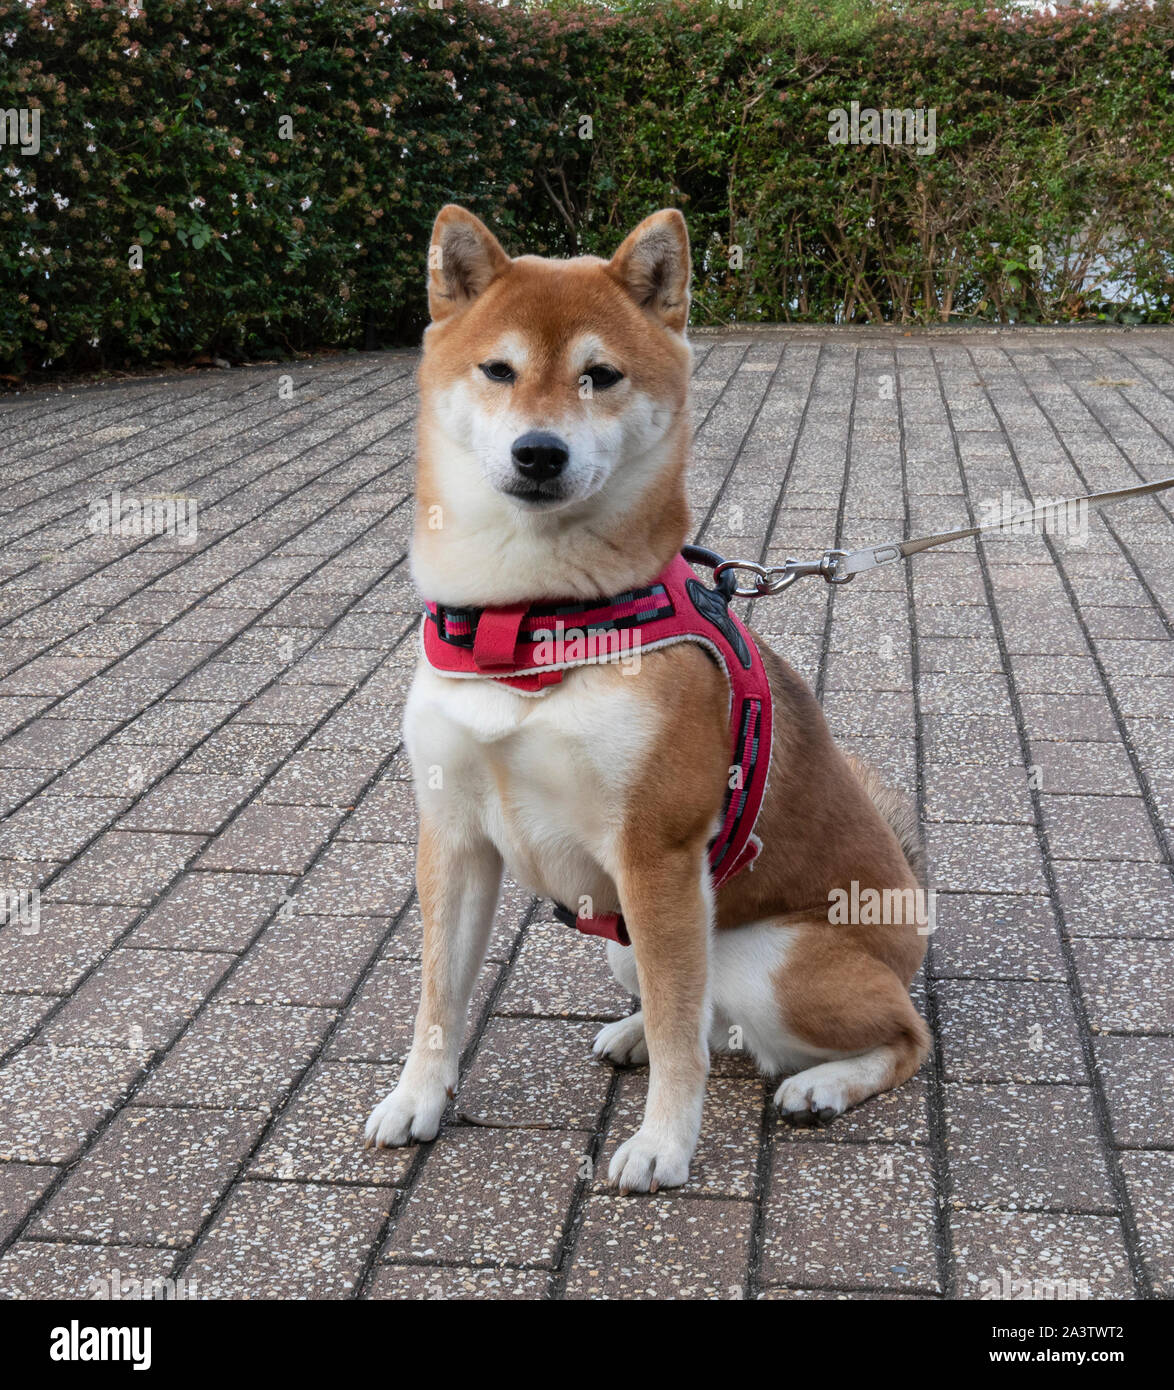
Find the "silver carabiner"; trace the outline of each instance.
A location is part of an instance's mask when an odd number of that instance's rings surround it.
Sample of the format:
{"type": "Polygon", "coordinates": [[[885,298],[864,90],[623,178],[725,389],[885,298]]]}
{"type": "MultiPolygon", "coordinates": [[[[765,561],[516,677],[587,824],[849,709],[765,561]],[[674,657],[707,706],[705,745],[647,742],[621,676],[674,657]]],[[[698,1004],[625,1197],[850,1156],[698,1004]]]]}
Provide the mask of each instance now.
{"type": "Polygon", "coordinates": [[[789,558],[783,566],[763,566],[755,562],[733,561],[723,561],[714,568],[714,580],[719,580],[722,574],[729,571],[747,571],[755,576],[754,587],[738,586],[731,591],[731,597],[753,598],[772,595],[782,592],[804,573],[811,572],[802,563],[789,558]]]}

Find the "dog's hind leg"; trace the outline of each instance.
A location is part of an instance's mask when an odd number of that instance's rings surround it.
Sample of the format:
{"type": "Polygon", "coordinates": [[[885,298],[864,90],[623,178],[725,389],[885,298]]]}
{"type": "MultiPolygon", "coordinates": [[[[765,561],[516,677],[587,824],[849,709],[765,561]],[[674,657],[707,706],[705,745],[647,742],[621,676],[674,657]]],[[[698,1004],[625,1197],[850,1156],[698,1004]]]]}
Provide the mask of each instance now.
{"type": "MultiPolygon", "coordinates": [[[[633,1014],[604,1026],[594,1038],[592,1053],[619,1066],[638,1066],[648,1063],[648,1052],[644,1029],[644,1017],[642,1009],[637,1009],[633,1014]]],[[[613,940],[607,943],[607,957],[614,979],[628,992],[639,997],[640,990],[634,950],[629,946],[623,946],[613,940]]]]}
{"type": "Polygon", "coordinates": [[[456,840],[422,819],[417,860],[417,885],[423,924],[422,988],[412,1045],[397,1087],[373,1110],[365,1129],[367,1141],[376,1146],[393,1146],[435,1138],[446,1104],[455,1090],[461,1048],[471,995],[484,955],[500,889],[503,861],[488,840],[473,844],[456,840]]]}
{"type": "MultiPolygon", "coordinates": [[[[787,1078],[774,1096],[779,1110],[795,1124],[810,1124],[828,1120],[874,1095],[900,1085],[920,1068],[931,1047],[928,1029],[914,1007],[904,981],[880,955],[861,946],[861,932],[912,933],[909,927],[840,928],[821,923],[802,927],[791,958],[773,981],[779,999],[781,1024],[787,1032],[827,1058],[787,1078]]],[[[920,955],[916,938],[883,953],[896,961],[920,955]]]]}

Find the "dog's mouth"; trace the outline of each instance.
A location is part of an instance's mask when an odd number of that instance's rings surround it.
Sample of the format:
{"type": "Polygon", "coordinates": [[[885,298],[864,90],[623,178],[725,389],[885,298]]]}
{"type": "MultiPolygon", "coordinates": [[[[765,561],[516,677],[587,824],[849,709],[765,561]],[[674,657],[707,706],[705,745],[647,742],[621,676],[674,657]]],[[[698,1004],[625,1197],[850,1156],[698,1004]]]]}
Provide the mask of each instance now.
{"type": "Polygon", "coordinates": [[[519,479],[500,489],[506,495],[530,508],[541,509],[559,505],[568,499],[568,491],[561,481],[533,482],[519,479]]]}

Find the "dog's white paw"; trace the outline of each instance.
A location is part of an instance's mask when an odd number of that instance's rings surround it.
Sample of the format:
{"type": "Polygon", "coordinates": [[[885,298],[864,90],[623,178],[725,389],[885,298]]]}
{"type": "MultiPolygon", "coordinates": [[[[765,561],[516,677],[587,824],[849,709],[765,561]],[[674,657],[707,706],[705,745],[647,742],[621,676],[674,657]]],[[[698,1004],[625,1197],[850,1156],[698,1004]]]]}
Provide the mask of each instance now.
{"type": "Polygon", "coordinates": [[[596,1036],[593,1043],[593,1052],[597,1057],[606,1058],[616,1065],[647,1065],[649,1055],[645,1037],[642,1011],[638,1011],[630,1016],[604,1026],[596,1036]]]}
{"type": "Polygon", "coordinates": [[[409,1085],[402,1081],[372,1112],[366,1123],[365,1132],[368,1147],[396,1147],[415,1141],[432,1140],[439,1131],[440,1121],[450,1096],[448,1089],[441,1084],[409,1085]]]}
{"type": "Polygon", "coordinates": [[[843,1083],[832,1074],[816,1075],[823,1068],[811,1068],[784,1081],[774,1096],[776,1106],[792,1124],[802,1127],[826,1123],[845,1111],[849,1104],[843,1083]]]}
{"type": "Polygon", "coordinates": [[[688,1177],[691,1149],[642,1128],[618,1148],[609,1165],[608,1174],[610,1182],[619,1189],[621,1195],[631,1192],[654,1192],[662,1188],[676,1187],[685,1183],[688,1177]]]}

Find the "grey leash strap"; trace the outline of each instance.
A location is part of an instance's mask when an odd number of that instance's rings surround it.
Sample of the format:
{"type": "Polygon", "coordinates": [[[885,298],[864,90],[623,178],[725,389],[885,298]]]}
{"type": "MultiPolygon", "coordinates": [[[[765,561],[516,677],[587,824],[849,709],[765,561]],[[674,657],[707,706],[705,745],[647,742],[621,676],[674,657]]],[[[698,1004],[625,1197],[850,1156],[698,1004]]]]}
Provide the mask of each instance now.
{"type": "Polygon", "coordinates": [[[1011,530],[1054,515],[1061,509],[1080,505],[1101,506],[1120,500],[1152,494],[1174,486],[1174,476],[1123,489],[1058,500],[1048,501],[985,524],[850,551],[828,550],[816,561],[802,561],[788,558],[782,566],[763,566],[753,562],[723,561],[714,568],[715,579],[731,571],[746,571],[754,576],[753,587],[742,586],[732,589],[733,596],[744,597],[766,596],[781,592],[801,577],[820,575],[827,583],[840,584],[849,582],[858,574],[944,544],[973,537],[987,532],[1011,530]]]}

